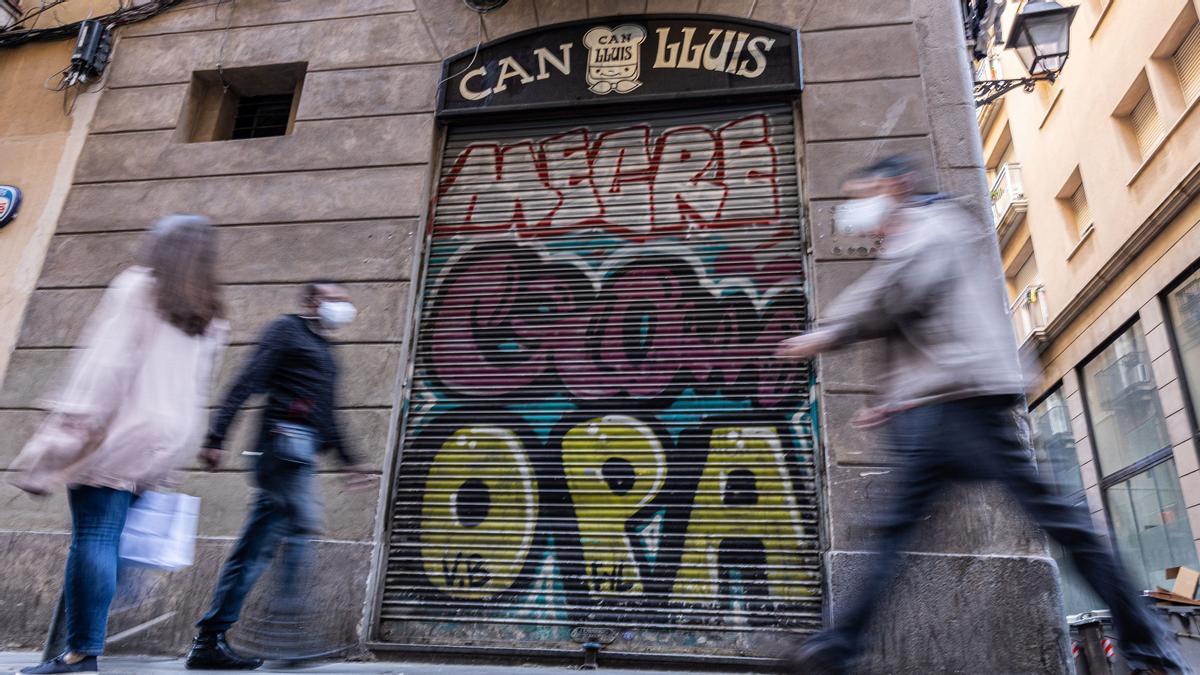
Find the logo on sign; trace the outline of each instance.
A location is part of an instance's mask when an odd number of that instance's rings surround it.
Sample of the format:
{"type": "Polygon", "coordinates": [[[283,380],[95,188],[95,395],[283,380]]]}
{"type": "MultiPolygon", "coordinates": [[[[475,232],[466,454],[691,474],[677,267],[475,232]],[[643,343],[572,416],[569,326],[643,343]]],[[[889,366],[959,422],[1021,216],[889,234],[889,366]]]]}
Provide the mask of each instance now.
{"type": "Polygon", "coordinates": [[[21,191],[14,186],[0,185],[0,227],[4,227],[15,218],[19,209],[21,201],[21,191]]]}
{"type": "Polygon", "coordinates": [[[612,29],[602,26],[593,28],[585,34],[583,41],[588,53],[586,80],[590,90],[598,95],[605,95],[614,91],[623,94],[633,91],[641,86],[640,75],[641,46],[648,34],[642,26],[627,24],[612,29]]]}

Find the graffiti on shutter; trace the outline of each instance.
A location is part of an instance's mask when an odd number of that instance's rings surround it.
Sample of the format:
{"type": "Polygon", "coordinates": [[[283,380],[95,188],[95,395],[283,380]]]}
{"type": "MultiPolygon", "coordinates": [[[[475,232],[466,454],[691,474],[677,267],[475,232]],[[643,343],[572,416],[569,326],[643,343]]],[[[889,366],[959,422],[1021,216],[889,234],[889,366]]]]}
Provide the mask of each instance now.
{"type": "Polygon", "coordinates": [[[617,628],[621,650],[745,652],[763,626],[809,631],[820,622],[817,518],[808,368],[771,359],[777,342],[804,330],[807,316],[791,109],[780,107],[588,121],[563,127],[461,128],[450,132],[431,230],[412,384],[396,488],[380,636],[398,642],[566,646],[578,626],[617,628]]]}

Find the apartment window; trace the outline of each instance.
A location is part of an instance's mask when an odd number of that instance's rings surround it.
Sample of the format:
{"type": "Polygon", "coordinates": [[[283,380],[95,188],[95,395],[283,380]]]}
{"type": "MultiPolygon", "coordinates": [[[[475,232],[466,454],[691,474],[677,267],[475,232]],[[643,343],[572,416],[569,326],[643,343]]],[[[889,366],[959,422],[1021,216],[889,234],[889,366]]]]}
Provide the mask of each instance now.
{"type": "Polygon", "coordinates": [[[1151,92],[1147,90],[1134,106],[1129,115],[1129,119],[1142,157],[1148,157],[1164,134],[1164,128],[1151,92]]]}
{"type": "Polygon", "coordinates": [[[1031,438],[1039,471],[1043,477],[1054,485],[1056,491],[1063,496],[1081,496],[1084,488],[1070,417],[1062,390],[1057,389],[1030,410],[1031,438]]]}
{"type": "MultiPolygon", "coordinates": [[[[1057,492],[1072,502],[1077,508],[1086,509],[1086,497],[1065,396],[1057,389],[1030,410],[1031,438],[1039,474],[1054,487],[1057,492]]],[[[1050,551],[1059,567],[1062,580],[1065,613],[1069,615],[1104,608],[1104,604],[1091,589],[1073,563],[1069,554],[1055,542],[1051,541],[1050,551]]]]}
{"type": "Polygon", "coordinates": [[[1169,585],[1163,572],[1166,568],[1183,565],[1195,568],[1197,564],[1196,549],[1188,521],[1175,464],[1172,459],[1157,465],[1107,489],[1106,496],[1117,548],[1136,579],[1142,580],[1146,588],[1169,585]]]}
{"type": "Polygon", "coordinates": [[[1165,584],[1164,569],[1178,565],[1197,566],[1197,557],[1161,408],[1140,323],[1134,323],[1110,345],[1083,366],[1083,378],[1100,474],[1100,480],[1117,544],[1134,578],[1147,588],[1165,584]]]}
{"type": "Polygon", "coordinates": [[[1082,238],[1087,231],[1093,226],[1093,218],[1091,209],[1082,182],[1073,192],[1068,199],[1076,230],[1077,238],[1082,238]]]}
{"type": "Polygon", "coordinates": [[[1172,56],[1172,60],[1178,73],[1179,81],[1185,97],[1185,101],[1190,102],[1200,97],[1200,24],[1193,27],[1172,56]]]}
{"type": "Polygon", "coordinates": [[[291,132],[306,70],[306,64],[295,63],[198,72],[194,73],[188,99],[184,128],[189,142],[200,142],[248,139],[287,135],[291,132]]]}
{"type": "MultiPolygon", "coordinates": [[[[1200,405],[1200,269],[1190,275],[1179,287],[1169,293],[1168,298],[1169,311],[1184,375],[1193,405],[1200,405]]],[[[1200,418],[1200,408],[1194,411],[1200,418]]]]}

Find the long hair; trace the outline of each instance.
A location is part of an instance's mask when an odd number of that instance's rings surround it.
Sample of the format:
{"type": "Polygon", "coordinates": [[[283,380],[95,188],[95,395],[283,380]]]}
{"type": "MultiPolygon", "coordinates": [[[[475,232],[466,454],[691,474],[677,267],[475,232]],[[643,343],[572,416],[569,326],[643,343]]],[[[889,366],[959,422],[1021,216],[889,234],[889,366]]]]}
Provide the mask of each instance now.
{"type": "Polygon", "coordinates": [[[214,319],[222,316],[223,312],[216,276],[216,262],[217,254],[214,228],[209,218],[188,214],[172,214],[157,221],[151,230],[142,258],[142,264],[151,270],[156,280],[156,307],[161,317],[191,337],[203,334],[214,319]]]}

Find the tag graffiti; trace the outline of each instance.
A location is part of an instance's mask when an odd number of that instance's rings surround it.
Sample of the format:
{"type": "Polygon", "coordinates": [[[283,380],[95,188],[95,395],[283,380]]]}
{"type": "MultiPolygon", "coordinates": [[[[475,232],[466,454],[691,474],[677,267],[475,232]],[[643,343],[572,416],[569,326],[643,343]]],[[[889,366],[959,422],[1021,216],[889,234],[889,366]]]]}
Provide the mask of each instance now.
{"type": "Polygon", "coordinates": [[[469,236],[514,230],[519,238],[553,236],[565,227],[601,224],[613,234],[641,241],[664,235],[760,224],[765,235],[781,225],[785,200],[795,200],[796,194],[782,191],[779,180],[790,158],[782,157],[772,142],[768,121],[764,115],[750,115],[713,128],[696,125],[679,126],[655,133],[643,125],[600,131],[581,129],[507,145],[480,143],[469,146],[457,156],[439,188],[439,210],[459,216],[460,223],[453,230],[469,236]],[[509,187],[504,190],[480,190],[476,177],[482,174],[509,187]],[[624,215],[634,210],[644,215],[633,224],[624,215]]]}
{"type": "MultiPolygon", "coordinates": [[[[574,128],[548,137],[463,143],[446,160],[432,222],[413,390],[395,499],[390,576],[403,590],[395,605],[417,616],[487,617],[548,632],[583,623],[634,626],[645,621],[738,630],[809,625],[820,602],[813,422],[808,411],[809,371],[770,358],[780,340],[805,330],[808,312],[798,220],[798,187],[784,172],[794,158],[790,143],[776,144],[793,122],[786,115],[752,112],[716,121],[574,128]]],[[[620,25],[596,37],[597,64],[624,64],[626,48],[648,37],[620,25]]],[[[694,45],[681,33],[663,58],[691,59],[694,45]]],[[[740,38],[731,34],[725,69],[740,38]]]]}
{"type": "Polygon", "coordinates": [[[728,594],[731,578],[741,580],[746,595],[785,599],[814,593],[796,562],[814,549],[814,527],[801,524],[779,434],[770,426],[713,427],[699,474],[675,461],[676,477],[655,431],[635,418],[623,415],[607,415],[580,421],[566,431],[552,449],[527,449],[512,430],[489,426],[467,426],[453,432],[430,460],[420,523],[420,551],[430,583],[444,594],[457,599],[485,601],[529,583],[528,565],[535,549],[555,556],[593,601],[629,599],[647,595],[653,586],[667,592],[667,603],[683,605],[728,594]],[[690,511],[680,530],[655,537],[646,524],[668,511],[690,511]],[[558,456],[562,474],[556,479],[544,473],[536,483],[524,480],[532,459],[545,461],[547,450],[558,456]],[[667,489],[669,482],[691,484],[689,504],[678,502],[679,489],[667,489]],[[557,546],[534,545],[534,531],[553,533],[557,546]],[[575,515],[569,521],[557,516],[566,505],[575,515]]]}

